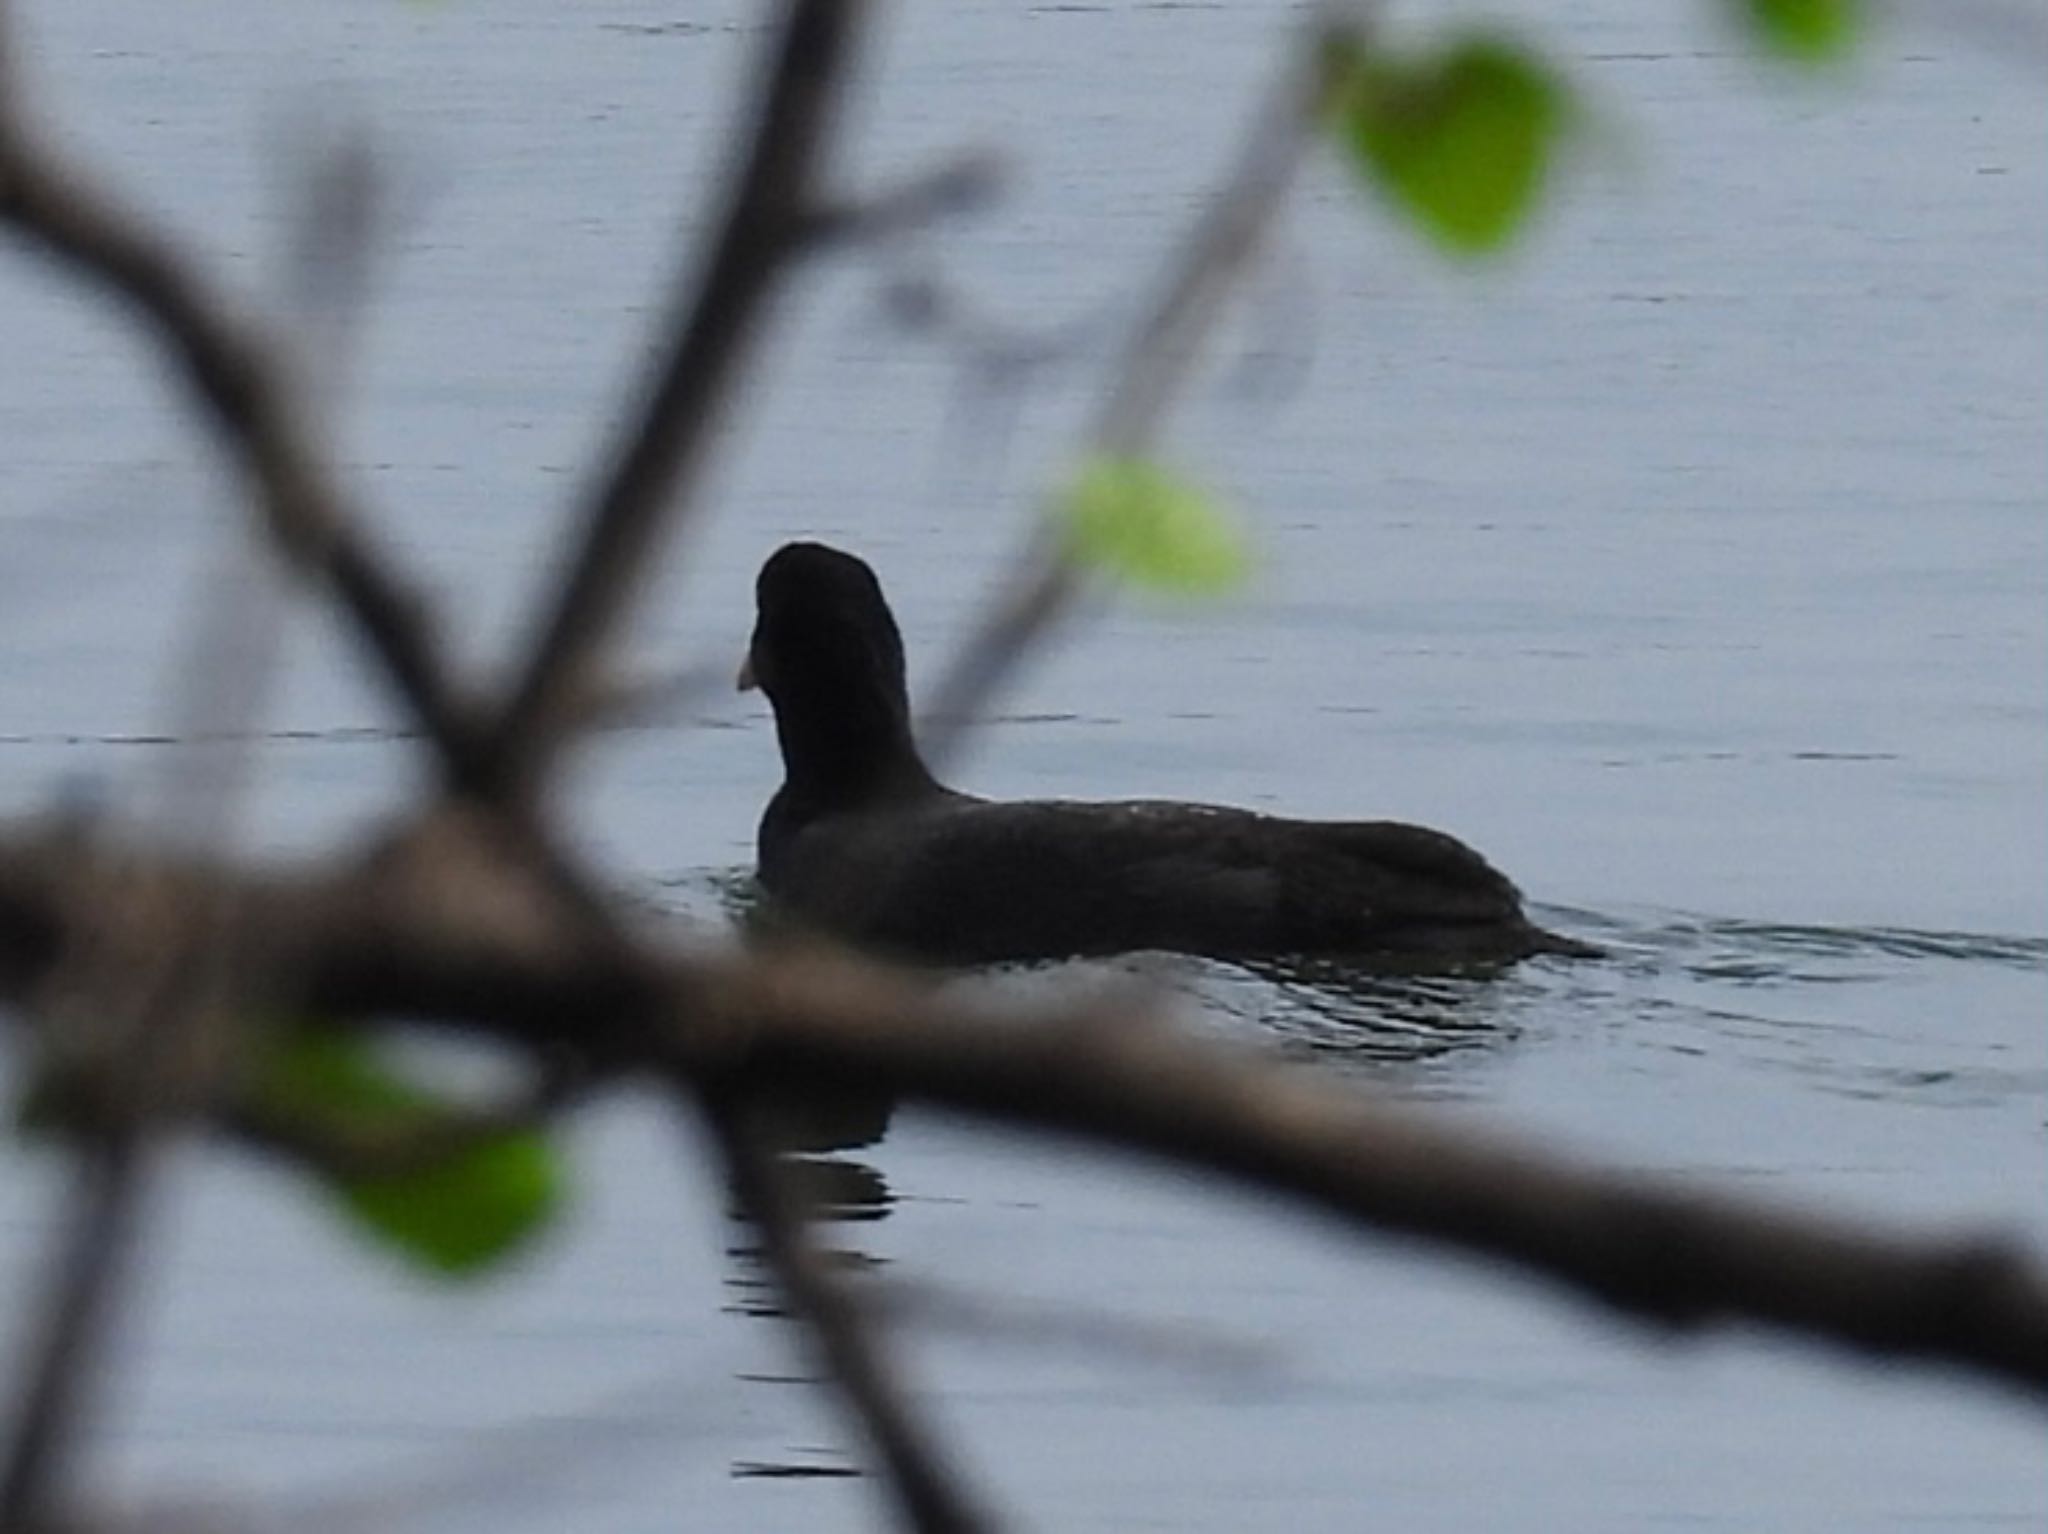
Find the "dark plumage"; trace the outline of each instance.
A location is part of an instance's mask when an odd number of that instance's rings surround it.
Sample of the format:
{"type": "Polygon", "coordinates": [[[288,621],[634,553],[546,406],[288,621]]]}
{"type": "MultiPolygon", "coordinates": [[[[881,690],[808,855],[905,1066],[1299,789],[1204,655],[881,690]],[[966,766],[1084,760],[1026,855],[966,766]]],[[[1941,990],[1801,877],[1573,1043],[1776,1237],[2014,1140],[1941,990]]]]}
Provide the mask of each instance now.
{"type": "Polygon", "coordinates": [[[759,826],[759,877],[771,896],[797,916],[853,940],[905,955],[956,962],[1062,957],[1154,949],[1243,958],[1315,953],[1412,967],[1594,951],[1529,923],[1514,885],[1462,842],[1434,830],[1393,822],[1307,822],[1218,807],[1166,802],[983,801],[942,786],[925,767],[912,737],[901,636],[874,574],[862,560],[817,543],[789,543],[768,559],[757,581],[758,616],[741,685],[759,684],[773,705],[786,776],[759,826]]]}

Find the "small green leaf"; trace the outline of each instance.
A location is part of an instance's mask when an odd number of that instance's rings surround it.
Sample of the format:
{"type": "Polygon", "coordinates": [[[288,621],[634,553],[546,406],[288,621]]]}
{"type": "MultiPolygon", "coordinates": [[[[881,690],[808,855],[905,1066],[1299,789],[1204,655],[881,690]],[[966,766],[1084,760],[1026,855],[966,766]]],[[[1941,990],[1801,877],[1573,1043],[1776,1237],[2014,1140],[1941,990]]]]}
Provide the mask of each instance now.
{"type": "Polygon", "coordinates": [[[1348,87],[1339,93],[1335,127],[1357,166],[1372,177],[1440,247],[1460,256],[1486,255],[1503,247],[1523,226],[1544,185],[1558,141],[1570,120],[1570,91],[1539,59],[1518,45],[1488,36],[1473,36],[1433,57],[1406,63],[1380,55],[1352,54],[1348,87]]]}
{"type": "Polygon", "coordinates": [[[1737,8],[1752,35],[1764,46],[1780,56],[1805,64],[1827,63],[1845,57],[1859,30],[1860,0],[1737,0],[1737,8]]]}
{"type": "Polygon", "coordinates": [[[1061,504],[1071,555],[1078,561],[1140,586],[1186,595],[1217,594],[1242,583],[1251,563],[1242,534],[1220,505],[1203,490],[1158,465],[1142,459],[1102,456],[1085,463],[1061,504]]]}
{"type": "MultiPolygon", "coordinates": [[[[329,1192],[364,1231],[418,1265],[440,1276],[456,1278],[480,1274],[534,1236],[558,1207],[562,1193],[559,1163],[544,1137],[531,1130],[511,1129],[464,1139],[445,1156],[393,1175],[322,1174],[329,1192]]],[[[252,1086],[265,1112],[333,1137],[358,1139],[426,1134],[451,1123],[460,1110],[404,1077],[361,1037],[330,1026],[301,1025],[277,1035],[252,1086]]]]}
{"type": "Polygon", "coordinates": [[[412,1260],[441,1275],[456,1278],[482,1273],[525,1243],[560,1203],[559,1170],[550,1146],[535,1132],[507,1132],[470,1144],[434,1164],[397,1177],[340,1179],[335,1187],[346,1208],[370,1231],[412,1260]]]}

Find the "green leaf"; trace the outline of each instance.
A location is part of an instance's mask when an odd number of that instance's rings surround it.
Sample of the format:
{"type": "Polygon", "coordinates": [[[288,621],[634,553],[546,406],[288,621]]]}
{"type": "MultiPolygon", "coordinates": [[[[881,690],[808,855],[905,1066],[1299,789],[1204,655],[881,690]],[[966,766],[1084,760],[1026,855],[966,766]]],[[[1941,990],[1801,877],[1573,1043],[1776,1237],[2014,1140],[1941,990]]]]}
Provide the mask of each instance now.
{"type": "Polygon", "coordinates": [[[1829,63],[1845,56],[1858,34],[1861,9],[1860,0],[1737,0],[1737,9],[1752,35],[1770,51],[1801,64],[1829,63]]]}
{"type": "Polygon", "coordinates": [[[1458,256],[1484,255],[1500,249],[1521,229],[1542,191],[1558,143],[1571,118],[1569,88],[1532,54],[1514,43],[1482,35],[1466,38],[1434,57],[1402,62],[1375,54],[1350,54],[1350,80],[1339,94],[1335,128],[1358,168],[1372,178],[1440,246],[1458,256]]]}
{"type": "Polygon", "coordinates": [[[1060,506],[1073,559],[1139,586],[1185,595],[1218,594],[1242,583],[1251,563],[1242,533],[1221,506],[1203,490],[1149,460],[1102,455],[1084,464],[1060,506]]]}
{"type": "Polygon", "coordinates": [[[536,1132],[507,1132],[474,1142],[430,1166],[397,1177],[339,1179],[336,1189],[345,1206],[368,1230],[417,1263],[442,1276],[457,1278],[483,1273],[528,1241],[560,1204],[559,1169],[551,1148],[536,1132]]]}
{"type": "MultiPolygon", "coordinates": [[[[320,1174],[330,1193],[364,1232],[427,1271],[448,1278],[468,1277],[485,1271],[535,1236],[562,1201],[560,1164],[546,1140],[533,1130],[508,1129],[463,1138],[445,1156],[392,1175],[320,1174]]],[[[461,1110],[400,1074],[364,1038],[330,1026],[300,1025],[274,1038],[253,1086],[264,1112],[342,1140],[429,1134],[457,1121],[461,1110]]]]}

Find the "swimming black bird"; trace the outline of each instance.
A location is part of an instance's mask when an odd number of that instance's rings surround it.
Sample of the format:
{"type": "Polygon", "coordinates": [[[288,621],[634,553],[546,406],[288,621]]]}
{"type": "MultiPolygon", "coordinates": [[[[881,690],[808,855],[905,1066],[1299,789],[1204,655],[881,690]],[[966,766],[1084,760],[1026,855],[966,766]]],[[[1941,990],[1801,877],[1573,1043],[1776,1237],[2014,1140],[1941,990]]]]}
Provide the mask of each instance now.
{"type": "Polygon", "coordinates": [[[949,789],[926,768],[912,736],[901,635],[874,573],[861,559],[818,543],[787,543],[766,562],[757,581],[757,620],[739,685],[761,687],[773,708],[786,777],[759,824],[758,877],[772,898],[796,917],[860,944],[908,957],[963,963],[1095,955],[1158,949],[1234,959],[1318,954],[1403,969],[1504,961],[1540,954],[1588,955],[1598,951],[1541,929],[1525,918],[1515,886],[1466,845],[1439,831],[1397,822],[1314,822],[1179,802],[987,801],[949,789]]]}

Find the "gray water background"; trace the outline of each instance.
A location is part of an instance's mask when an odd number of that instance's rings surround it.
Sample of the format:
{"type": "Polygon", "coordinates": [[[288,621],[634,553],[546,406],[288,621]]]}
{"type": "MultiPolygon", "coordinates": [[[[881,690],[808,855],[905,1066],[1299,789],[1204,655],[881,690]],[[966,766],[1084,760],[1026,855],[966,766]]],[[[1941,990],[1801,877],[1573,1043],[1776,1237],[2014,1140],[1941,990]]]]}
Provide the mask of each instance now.
{"type": "MultiPolygon", "coordinates": [[[[1636,1167],[1944,1228],[1991,1220],[2042,1239],[2048,1000],[2048,339],[2044,65],[1913,10],[1839,89],[1760,71],[1696,6],[1592,0],[1541,26],[1597,105],[1602,152],[1520,254],[1483,278],[1448,273],[1320,166],[1224,377],[1181,418],[1175,449],[1255,520],[1262,569],[1244,599],[1194,612],[1132,603],[1073,633],[1006,698],[956,774],[994,795],[1180,795],[1312,814],[1402,816],[1456,830],[1517,876],[1551,921],[1611,945],[1616,960],[1380,995],[1191,966],[1167,973],[1200,1027],[1636,1167]]],[[[1747,1334],[1672,1347],[1617,1328],[1515,1277],[1345,1235],[1145,1169],[902,1114],[884,1141],[832,1164],[852,1214],[834,1238],[878,1268],[974,1292],[1017,1325],[911,1326],[904,1349],[977,1478],[1038,1527],[1561,1530],[2041,1527],[2048,1504],[2038,1415],[1939,1373],[1869,1366],[1747,1334]],[[1051,1337],[1034,1317],[1076,1311],[1167,1322],[1174,1348],[1051,1337]],[[1195,1361],[1202,1342],[1257,1343],[1257,1369],[1195,1361]]],[[[22,6],[33,67],[63,130],[255,294],[274,278],[288,130],[337,101],[377,122],[414,210],[385,273],[344,430],[346,472],[450,609],[466,656],[496,655],[550,564],[560,508],[651,329],[682,224],[696,222],[761,19],[753,4],[43,4],[22,6]]],[[[794,1372],[734,1229],[656,1103],[621,1104],[573,1128],[580,1193],[568,1225],[514,1275],[472,1295],[422,1290],[267,1168],[201,1148],[180,1154],[102,1459],[111,1482],[296,1499],[453,1479],[405,1528],[871,1527],[874,1505],[847,1468],[837,1425],[794,1372]]],[[[869,60],[849,185],[975,141],[1010,147],[1021,179],[998,210],[919,249],[1000,323],[1109,333],[1229,151],[1295,6],[901,6],[869,60]]],[[[159,697],[230,506],[129,326],[10,249],[0,267],[0,806],[17,813],[81,782],[128,806],[178,754],[159,697]]],[[[724,441],[706,511],[632,645],[649,667],[736,660],[759,558],[791,535],[843,541],[879,565],[924,683],[994,580],[1091,397],[1085,366],[1041,380],[1000,434],[963,409],[960,359],[877,318],[875,262],[826,264],[802,283],[724,441]]],[[[777,772],[764,708],[713,691],[664,724],[610,735],[581,764],[579,831],[643,898],[714,924],[777,772]]],[[[319,618],[305,625],[260,758],[259,839],[280,851],[319,849],[400,800],[415,770],[382,702],[319,618]]],[[[11,1328],[53,1217],[51,1167],[18,1156],[0,1190],[0,1308],[11,1328]]]]}

